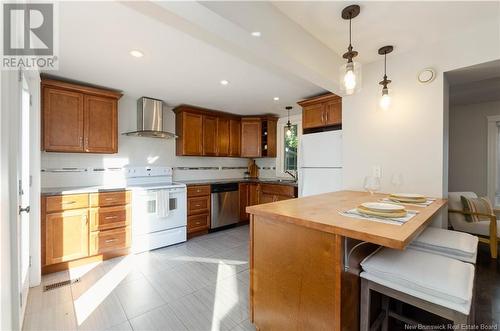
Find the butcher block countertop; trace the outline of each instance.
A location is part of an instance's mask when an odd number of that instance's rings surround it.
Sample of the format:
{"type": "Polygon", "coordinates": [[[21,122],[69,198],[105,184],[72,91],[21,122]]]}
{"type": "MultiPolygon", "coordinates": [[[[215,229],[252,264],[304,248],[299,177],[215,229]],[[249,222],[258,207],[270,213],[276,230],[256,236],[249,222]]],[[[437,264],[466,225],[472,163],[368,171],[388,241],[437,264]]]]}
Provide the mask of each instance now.
{"type": "Polygon", "coordinates": [[[255,216],[259,216],[278,221],[286,222],[320,231],[369,242],[383,246],[398,249],[403,249],[417,236],[421,233],[438,211],[446,205],[446,200],[438,199],[427,207],[407,206],[407,210],[414,210],[419,212],[403,225],[395,225],[343,216],[338,213],[349,210],[365,202],[376,202],[388,196],[388,194],[377,194],[371,195],[367,192],[351,191],[339,191],[336,192],[252,206],[247,207],[246,211],[255,216]]]}

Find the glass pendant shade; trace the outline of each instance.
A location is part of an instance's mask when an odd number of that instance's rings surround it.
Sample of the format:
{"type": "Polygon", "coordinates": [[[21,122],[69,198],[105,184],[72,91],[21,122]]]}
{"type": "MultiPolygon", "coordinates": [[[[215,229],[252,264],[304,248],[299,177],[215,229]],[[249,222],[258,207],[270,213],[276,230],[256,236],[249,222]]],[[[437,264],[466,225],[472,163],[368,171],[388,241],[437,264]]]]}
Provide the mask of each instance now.
{"type": "Polygon", "coordinates": [[[392,103],[391,97],[389,94],[389,90],[386,88],[384,88],[382,92],[382,95],[379,101],[379,107],[383,110],[387,110],[391,107],[391,103],[392,103]]]}
{"type": "Polygon", "coordinates": [[[348,62],[340,66],[339,72],[339,76],[340,86],[342,92],[348,95],[354,94],[356,92],[360,90],[361,86],[361,64],[358,62],[348,62]]]}

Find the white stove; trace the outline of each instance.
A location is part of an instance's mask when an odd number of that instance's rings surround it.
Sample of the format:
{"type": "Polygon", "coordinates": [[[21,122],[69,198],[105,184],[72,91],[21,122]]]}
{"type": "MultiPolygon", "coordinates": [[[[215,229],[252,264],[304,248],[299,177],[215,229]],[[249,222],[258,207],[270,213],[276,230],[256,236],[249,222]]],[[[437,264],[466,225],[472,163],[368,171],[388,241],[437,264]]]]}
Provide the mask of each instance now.
{"type": "Polygon", "coordinates": [[[143,167],[130,167],[126,169],[127,186],[132,192],[132,249],[134,253],[138,253],[163,247],[186,241],[187,239],[187,206],[186,185],[181,183],[172,182],[172,176],[173,172],[171,167],[153,167],[145,166],[143,167]]]}

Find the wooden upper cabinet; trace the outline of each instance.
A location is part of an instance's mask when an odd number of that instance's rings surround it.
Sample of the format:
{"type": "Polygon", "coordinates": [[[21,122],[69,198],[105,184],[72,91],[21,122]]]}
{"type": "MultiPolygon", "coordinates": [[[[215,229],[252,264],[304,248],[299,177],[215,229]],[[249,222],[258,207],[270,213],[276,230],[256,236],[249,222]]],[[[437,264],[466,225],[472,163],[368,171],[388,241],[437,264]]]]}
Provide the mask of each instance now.
{"type": "Polygon", "coordinates": [[[342,98],[332,93],[327,94],[297,102],[303,108],[302,117],[302,126],[304,130],[311,129],[319,129],[337,126],[342,124],[342,98]]]}
{"type": "Polygon", "coordinates": [[[72,260],[89,256],[89,234],[88,209],[77,209],[62,212],[46,214],[45,219],[45,264],[48,265],[72,260]]]}
{"type": "Polygon", "coordinates": [[[273,118],[266,118],[261,121],[265,123],[266,131],[262,138],[266,140],[262,144],[264,145],[262,149],[262,157],[277,157],[277,119],[273,118]]]}
{"type": "Polygon", "coordinates": [[[117,103],[122,94],[118,92],[90,87],[56,80],[43,78],[41,83],[42,89],[42,149],[49,152],[78,152],[101,153],[118,153],[117,103]]]}
{"type": "Polygon", "coordinates": [[[342,104],[341,99],[337,99],[326,102],[324,105],[325,109],[325,124],[328,125],[334,125],[341,124],[342,122],[342,104]]]}
{"type": "Polygon", "coordinates": [[[218,120],[216,116],[211,116],[203,115],[203,156],[217,156],[218,139],[217,136],[217,120],[218,120]]]}
{"type": "Polygon", "coordinates": [[[42,143],[45,151],[58,152],[83,152],[84,118],[84,95],[80,93],[52,88],[46,87],[42,90],[43,100],[43,136],[42,143]]]}
{"type": "Polygon", "coordinates": [[[261,118],[243,118],[241,121],[241,157],[261,157],[261,137],[262,133],[261,124],[261,118]]]}
{"type": "Polygon", "coordinates": [[[176,130],[178,137],[176,144],[176,155],[181,156],[198,156],[203,154],[203,117],[201,114],[182,111],[176,115],[176,130]]]}
{"type": "Polygon", "coordinates": [[[230,119],[229,122],[230,134],[229,145],[230,143],[229,152],[229,156],[235,157],[239,157],[241,155],[240,151],[241,145],[241,121],[238,119],[230,119]]]}
{"type": "Polygon", "coordinates": [[[324,105],[320,103],[321,104],[316,104],[307,106],[303,108],[303,114],[302,125],[304,129],[321,127],[325,125],[324,116],[325,118],[324,109],[324,105]]]}
{"type": "Polygon", "coordinates": [[[217,120],[217,132],[218,156],[229,156],[230,152],[230,137],[231,139],[230,130],[230,118],[220,117],[217,120]]]}
{"type": "Polygon", "coordinates": [[[117,125],[117,104],[115,99],[88,95],[84,97],[85,111],[84,148],[85,152],[100,153],[117,153],[118,149],[118,139],[117,134],[118,130],[117,125]]]}

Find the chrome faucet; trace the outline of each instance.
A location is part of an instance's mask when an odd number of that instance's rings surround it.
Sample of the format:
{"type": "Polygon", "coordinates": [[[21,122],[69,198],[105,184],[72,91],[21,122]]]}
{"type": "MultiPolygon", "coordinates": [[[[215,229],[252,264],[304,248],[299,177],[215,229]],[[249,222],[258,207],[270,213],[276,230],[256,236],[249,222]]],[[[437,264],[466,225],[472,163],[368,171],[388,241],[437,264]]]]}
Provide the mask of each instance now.
{"type": "Polygon", "coordinates": [[[296,170],[295,173],[289,170],[285,170],[285,173],[291,176],[294,180],[295,181],[299,180],[298,179],[298,174],[296,170]]]}

